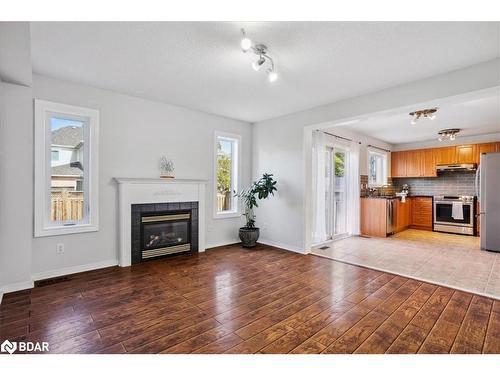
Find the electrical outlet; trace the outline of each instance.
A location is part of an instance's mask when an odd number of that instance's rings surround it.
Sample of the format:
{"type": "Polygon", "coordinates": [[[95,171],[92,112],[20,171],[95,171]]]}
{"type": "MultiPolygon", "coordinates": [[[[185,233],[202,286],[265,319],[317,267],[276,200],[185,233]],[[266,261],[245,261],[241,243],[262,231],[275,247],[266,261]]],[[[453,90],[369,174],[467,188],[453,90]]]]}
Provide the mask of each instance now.
{"type": "Polygon", "coordinates": [[[56,253],[59,254],[63,254],[65,252],[64,245],[65,244],[60,243],[56,245],[56,253]]]}

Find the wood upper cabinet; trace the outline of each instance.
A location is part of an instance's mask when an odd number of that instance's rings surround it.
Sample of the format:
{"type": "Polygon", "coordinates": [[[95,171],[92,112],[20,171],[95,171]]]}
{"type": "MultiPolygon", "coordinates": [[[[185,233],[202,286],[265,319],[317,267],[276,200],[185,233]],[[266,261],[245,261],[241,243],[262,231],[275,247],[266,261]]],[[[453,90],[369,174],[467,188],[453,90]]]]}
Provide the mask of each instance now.
{"type": "Polygon", "coordinates": [[[444,147],[436,148],[434,149],[435,161],[436,165],[447,164],[451,164],[456,163],[456,147],[454,146],[450,146],[448,147],[444,147]]]}
{"type": "Polygon", "coordinates": [[[391,157],[391,177],[437,177],[436,165],[451,164],[461,163],[462,164],[475,163],[480,164],[480,153],[491,152],[500,152],[500,142],[493,142],[489,143],[452,146],[434,148],[392,152],[391,157]]]}
{"type": "Polygon", "coordinates": [[[460,146],[456,146],[456,162],[461,164],[464,163],[476,163],[478,162],[477,157],[477,153],[476,151],[477,145],[458,145],[460,146]]]}
{"type": "Polygon", "coordinates": [[[394,177],[406,177],[407,175],[406,168],[407,152],[405,151],[402,151],[398,152],[392,152],[391,155],[391,176],[394,177]]]}
{"type": "Polygon", "coordinates": [[[437,175],[434,149],[426,149],[422,150],[422,159],[421,176],[424,177],[436,177],[437,175]]]}
{"type": "Polygon", "coordinates": [[[436,173],[434,149],[420,149],[422,150],[417,150],[394,152],[391,155],[392,163],[392,177],[437,177],[436,173]]]}
{"type": "Polygon", "coordinates": [[[432,230],[433,226],[433,203],[431,197],[411,197],[411,206],[410,225],[415,228],[427,230],[432,230]]]}
{"type": "Polygon", "coordinates": [[[479,164],[480,162],[480,155],[483,153],[496,152],[500,152],[500,142],[494,142],[490,143],[484,143],[476,145],[476,149],[475,162],[479,164]]]}
{"type": "Polygon", "coordinates": [[[423,154],[421,150],[406,151],[406,177],[420,177],[422,174],[422,166],[423,154]]]}

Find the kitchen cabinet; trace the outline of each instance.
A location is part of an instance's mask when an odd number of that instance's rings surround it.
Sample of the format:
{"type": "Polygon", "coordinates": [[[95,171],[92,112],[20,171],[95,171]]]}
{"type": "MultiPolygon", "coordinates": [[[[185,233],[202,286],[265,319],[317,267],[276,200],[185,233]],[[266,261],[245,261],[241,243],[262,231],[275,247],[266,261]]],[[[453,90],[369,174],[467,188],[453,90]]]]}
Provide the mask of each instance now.
{"type": "Polygon", "coordinates": [[[456,163],[462,164],[467,163],[478,163],[476,150],[477,146],[478,145],[458,145],[460,146],[456,146],[456,163]]]}
{"type": "Polygon", "coordinates": [[[448,147],[444,147],[436,148],[434,149],[435,161],[436,165],[448,164],[452,164],[456,163],[456,147],[454,146],[450,146],[448,147]]]}
{"type": "Polygon", "coordinates": [[[410,224],[411,202],[411,198],[407,197],[405,203],[400,199],[395,199],[395,232],[399,232],[404,230],[408,228],[410,224]]]}
{"type": "Polygon", "coordinates": [[[436,171],[435,154],[434,149],[422,149],[420,150],[416,150],[393,152],[391,155],[391,177],[436,177],[437,175],[436,171]]]}
{"type": "Polygon", "coordinates": [[[362,235],[377,237],[386,237],[387,219],[387,214],[386,199],[372,198],[361,198],[360,230],[362,235]]]}
{"type": "Polygon", "coordinates": [[[475,162],[479,164],[480,162],[480,155],[483,153],[496,152],[500,152],[500,142],[492,142],[490,143],[486,143],[478,144],[476,148],[475,161],[475,162]]]}
{"type": "Polygon", "coordinates": [[[407,152],[405,151],[401,151],[399,152],[392,152],[391,155],[391,176],[394,177],[405,177],[407,176],[406,169],[406,164],[407,152]]]}
{"type": "MultiPolygon", "coordinates": [[[[365,198],[361,198],[361,211],[360,230],[362,235],[374,237],[386,237],[388,232],[387,223],[387,204],[388,200],[381,198],[373,198],[367,197],[365,198]]],[[[393,221],[394,225],[393,230],[395,234],[406,229],[410,226],[411,198],[407,198],[405,204],[398,198],[395,199],[393,199],[394,205],[393,210],[394,219],[393,221]]]]}
{"type": "Polygon", "coordinates": [[[432,230],[433,228],[433,202],[431,197],[411,197],[411,204],[410,227],[415,229],[432,230]]]}
{"type": "Polygon", "coordinates": [[[421,177],[422,173],[422,168],[423,154],[421,150],[414,150],[410,151],[407,151],[406,158],[406,177],[421,177]]]}
{"type": "Polygon", "coordinates": [[[436,177],[437,175],[434,149],[425,149],[421,151],[422,164],[421,171],[421,176],[424,177],[436,177]]]}

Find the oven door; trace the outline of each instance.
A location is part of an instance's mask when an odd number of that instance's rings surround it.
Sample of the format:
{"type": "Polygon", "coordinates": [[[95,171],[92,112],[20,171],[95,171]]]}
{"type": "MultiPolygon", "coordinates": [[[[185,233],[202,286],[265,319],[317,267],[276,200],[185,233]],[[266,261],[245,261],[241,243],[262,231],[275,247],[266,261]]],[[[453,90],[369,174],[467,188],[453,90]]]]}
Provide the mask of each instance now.
{"type": "Polygon", "coordinates": [[[466,227],[473,227],[474,223],[473,218],[473,203],[463,203],[463,219],[461,220],[454,219],[452,216],[452,202],[446,201],[434,201],[434,224],[454,225],[466,227]]]}

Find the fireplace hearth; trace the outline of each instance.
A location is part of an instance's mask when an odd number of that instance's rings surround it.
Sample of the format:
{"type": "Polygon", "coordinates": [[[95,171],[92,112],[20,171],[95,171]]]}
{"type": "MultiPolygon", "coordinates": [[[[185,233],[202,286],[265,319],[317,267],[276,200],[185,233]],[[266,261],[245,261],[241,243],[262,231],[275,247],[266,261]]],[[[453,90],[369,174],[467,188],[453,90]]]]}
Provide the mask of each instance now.
{"type": "Polygon", "coordinates": [[[132,252],[131,256],[133,264],[149,260],[181,253],[194,253],[198,252],[198,202],[180,202],[176,203],[133,204],[131,212],[132,216],[131,224],[132,244],[132,252]]]}

